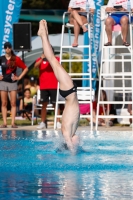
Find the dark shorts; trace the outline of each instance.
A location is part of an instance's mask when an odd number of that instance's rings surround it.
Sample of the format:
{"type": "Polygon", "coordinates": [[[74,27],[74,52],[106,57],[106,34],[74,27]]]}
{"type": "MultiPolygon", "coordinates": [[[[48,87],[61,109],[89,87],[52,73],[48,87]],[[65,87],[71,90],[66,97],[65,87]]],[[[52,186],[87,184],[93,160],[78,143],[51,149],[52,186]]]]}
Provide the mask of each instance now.
{"type": "Polygon", "coordinates": [[[53,89],[49,90],[41,90],[41,97],[40,102],[42,103],[51,101],[49,102],[51,103],[55,103],[56,101],[57,90],[56,89],[53,89]]]}
{"type": "Polygon", "coordinates": [[[128,18],[128,15],[124,14],[111,14],[110,16],[113,18],[116,23],[116,24],[120,24],[121,19],[123,16],[127,16],[128,18]]]}
{"type": "Polygon", "coordinates": [[[74,86],[69,90],[63,90],[59,89],[60,95],[65,98],[69,95],[74,92],[77,92],[77,87],[75,83],[74,82],[74,86]]]}
{"type": "Polygon", "coordinates": [[[79,12],[79,15],[82,16],[83,16],[87,18],[87,13],[83,12],[79,12]]]}

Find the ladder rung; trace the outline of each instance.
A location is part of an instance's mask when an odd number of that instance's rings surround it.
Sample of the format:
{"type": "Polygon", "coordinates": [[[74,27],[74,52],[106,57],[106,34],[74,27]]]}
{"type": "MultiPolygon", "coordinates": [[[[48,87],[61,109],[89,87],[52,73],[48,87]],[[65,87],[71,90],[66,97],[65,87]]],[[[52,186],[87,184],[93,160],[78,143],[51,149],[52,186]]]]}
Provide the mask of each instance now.
{"type": "MultiPolygon", "coordinates": [[[[82,99],[78,100],[79,104],[87,104],[93,102],[90,100],[85,100],[87,101],[83,100],[80,100],[82,99]]],[[[56,103],[61,104],[65,104],[65,101],[56,101],[56,103]]],[[[93,96],[92,99],[93,101],[93,96]]]]}
{"type": "MultiPolygon", "coordinates": [[[[90,48],[90,45],[79,45],[78,47],[77,45],[76,49],[79,48],[90,48]]],[[[62,49],[67,48],[71,49],[69,48],[74,49],[75,49],[75,47],[73,47],[69,45],[70,46],[62,46],[62,49]]]]}
{"type": "Polygon", "coordinates": [[[67,73],[71,76],[89,76],[87,75],[91,73],[67,73]]]}
{"type": "Polygon", "coordinates": [[[132,80],[132,78],[125,78],[123,77],[119,78],[107,77],[103,77],[103,80],[132,80]]]}
{"type": "MultiPolygon", "coordinates": [[[[91,113],[90,115],[80,115],[80,118],[84,118],[91,117],[91,113]]],[[[63,116],[61,115],[57,115],[57,118],[61,118],[63,116]]]]}
{"type": "Polygon", "coordinates": [[[127,72],[122,73],[124,72],[117,72],[115,73],[101,73],[102,76],[132,76],[132,73],[130,72],[131,73],[127,72]]]}
{"type": "Polygon", "coordinates": [[[118,45],[116,46],[104,46],[101,48],[110,48],[108,49],[112,48],[110,49],[121,48],[126,48],[128,49],[132,46],[125,47],[127,46],[118,45]]]}
{"type": "MultiPolygon", "coordinates": [[[[122,90],[122,87],[100,87],[104,90],[122,90]]],[[[132,87],[125,87],[125,90],[131,90],[132,92],[132,87]]]]}
{"type": "Polygon", "coordinates": [[[123,90],[119,91],[121,90],[117,91],[114,91],[114,93],[131,93],[133,91],[124,91],[124,87],[123,90]]]}
{"type": "Polygon", "coordinates": [[[110,120],[111,116],[113,118],[133,118],[133,116],[129,115],[124,116],[126,115],[121,116],[123,115],[112,115],[114,116],[108,115],[99,115],[96,117],[101,118],[101,117],[104,118],[109,118],[110,120]]]}
{"type": "Polygon", "coordinates": [[[99,104],[132,104],[132,101],[99,101],[99,104]]]}
{"type": "Polygon", "coordinates": [[[61,62],[90,62],[90,59],[61,59],[60,63],[61,62]]]}
{"type": "Polygon", "coordinates": [[[92,100],[85,100],[87,101],[83,100],[78,100],[79,104],[87,104],[91,103],[93,99],[92,97],[92,100]]]}
{"type": "MultiPolygon", "coordinates": [[[[122,62],[122,59],[102,59],[102,62],[122,62]]],[[[123,62],[132,62],[132,59],[124,59],[123,62]]]]}
{"type": "Polygon", "coordinates": [[[115,53],[117,54],[110,53],[110,55],[114,56],[112,55],[117,56],[131,56],[131,53],[117,53],[119,54],[115,53]]]}
{"type": "Polygon", "coordinates": [[[131,53],[117,53],[115,54],[113,53],[108,54],[111,56],[122,56],[120,57],[125,56],[126,56],[129,57],[127,56],[131,57],[131,53]]]}
{"type": "Polygon", "coordinates": [[[80,118],[84,118],[91,117],[91,113],[90,115],[80,115],[80,118]]]}
{"type": "Polygon", "coordinates": [[[74,80],[90,80],[90,78],[71,78],[74,80]]]}
{"type": "MultiPolygon", "coordinates": [[[[89,86],[85,87],[77,87],[77,89],[86,90],[91,90],[91,87],[89,86]]],[[[94,92],[93,88],[92,91],[93,92],[94,92]]]]}

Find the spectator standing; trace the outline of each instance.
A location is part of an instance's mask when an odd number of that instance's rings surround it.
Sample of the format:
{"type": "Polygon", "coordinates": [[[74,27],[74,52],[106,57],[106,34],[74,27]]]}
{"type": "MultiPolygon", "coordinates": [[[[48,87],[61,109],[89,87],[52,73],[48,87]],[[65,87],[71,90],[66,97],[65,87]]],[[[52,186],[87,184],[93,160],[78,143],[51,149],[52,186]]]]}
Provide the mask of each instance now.
{"type": "MultiPolygon", "coordinates": [[[[35,68],[39,68],[40,73],[39,76],[40,91],[41,95],[40,99],[40,103],[42,103],[41,118],[41,122],[39,126],[37,126],[37,129],[41,129],[46,128],[46,117],[47,111],[46,113],[46,108],[49,102],[49,97],[52,104],[53,102],[54,108],[55,106],[57,90],[57,83],[58,83],[53,71],[53,70],[50,64],[46,58],[44,53],[42,53],[41,57],[37,59],[35,64],[34,66],[35,68]]],[[[61,125],[58,118],[57,124],[57,128],[60,128],[61,126],[61,125]]],[[[59,62],[59,57],[57,57],[56,58],[59,62]]],[[[54,50],[53,51],[54,53],[54,50]]]]}
{"type": "Polygon", "coordinates": [[[7,103],[8,91],[10,95],[11,110],[11,114],[12,118],[11,124],[12,128],[17,128],[16,124],[15,126],[16,107],[17,88],[17,81],[18,81],[27,73],[28,69],[27,67],[21,59],[17,56],[15,54],[12,49],[12,46],[10,42],[6,42],[4,45],[5,53],[6,54],[0,57],[0,64],[2,68],[2,75],[0,75],[0,89],[1,95],[2,107],[3,125],[1,125],[1,128],[6,128],[7,126],[7,103]],[[21,74],[18,77],[16,74],[17,67],[21,68],[23,70],[21,74]]]}

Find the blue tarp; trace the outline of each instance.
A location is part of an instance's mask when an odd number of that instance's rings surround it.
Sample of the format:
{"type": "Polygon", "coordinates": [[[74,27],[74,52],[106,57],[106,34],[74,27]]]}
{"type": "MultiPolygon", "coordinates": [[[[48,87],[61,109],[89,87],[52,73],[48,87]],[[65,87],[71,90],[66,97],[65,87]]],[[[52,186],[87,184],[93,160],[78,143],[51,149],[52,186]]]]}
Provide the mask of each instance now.
{"type": "Polygon", "coordinates": [[[10,41],[12,43],[13,34],[11,33],[13,33],[12,28],[12,24],[16,22],[18,22],[20,13],[21,6],[22,4],[22,0],[1,0],[0,3],[0,11],[1,9],[0,16],[0,23],[1,27],[0,36],[0,49],[1,55],[5,53],[4,52],[3,46],[5,42],[10,41]]]}
{"type": "MultiPolygon", "coordinates": [[[[84,36],[84,45],[88,45],[90,41],[92,49],[91,47],[92,62],[91,64],[92,74],[92,78],[96,78],[97,74],[97,67],[96,59],[98,58],[99,50],[100,39],[101,25],[101,6],[103,5],[104,1],[102,0],[95,0],[95,6],[96,8],[94,18],[94,29],[91,28],[91,38],[89,42],[88,33],[85,33],[84,36]]],[[[89,71],[89,67],[90,67],[89,63],[85,62],[83,64],[83,73],[88,73],[89,71]]],[[[84,57],[85,58],[87,59],[89,52],[90,51],[86,48],[85,48],[83,53],[84,57]]],[[[83,80],[82,84],[84,88],[85,87],[89,86],[89,80],[83,80]]],[[[93,89],[96,90],[96,81],[93,81],[92,84],[93,89]]]]}

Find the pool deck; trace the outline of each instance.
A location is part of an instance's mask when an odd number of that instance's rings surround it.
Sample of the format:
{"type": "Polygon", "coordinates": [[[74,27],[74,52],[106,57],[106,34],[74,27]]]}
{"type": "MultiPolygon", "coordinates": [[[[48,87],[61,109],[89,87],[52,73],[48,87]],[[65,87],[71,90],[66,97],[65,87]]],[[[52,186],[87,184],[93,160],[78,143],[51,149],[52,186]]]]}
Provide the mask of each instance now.
{"type": "MultiPolygon", "coordinates": [[[[98,127],[98,131],[114,131],[112,132],[117,131],[129,131],[133,132],[132,128],[129,128],[131,127],[124,125],[126,126],[122,125],[117,126],[119,125],[115,126],[109,127],[98,127]]],[[[36,125],[32,126],[18,126],[18,128],[14,129],[15,130],[28,130],[35,131],[39,129],[35,128],[38,126],[36,125]]],[[[81,130],[90,131],[90,126],[79,126],[78,128],[79,132],[81,130]]],[[[47,129],[42,129],[45,130],[52,130],[50,131],[54,130],[54,127],[50,125],[47,129]]],[[[1,128],[0,130],[13,130],[10,125],[9,127],[8,125],[8,128],[4,129],[6,128],[1,128]]],[[[95,126],[94,129],[92,130],[95,130],[95,126]]]]}

